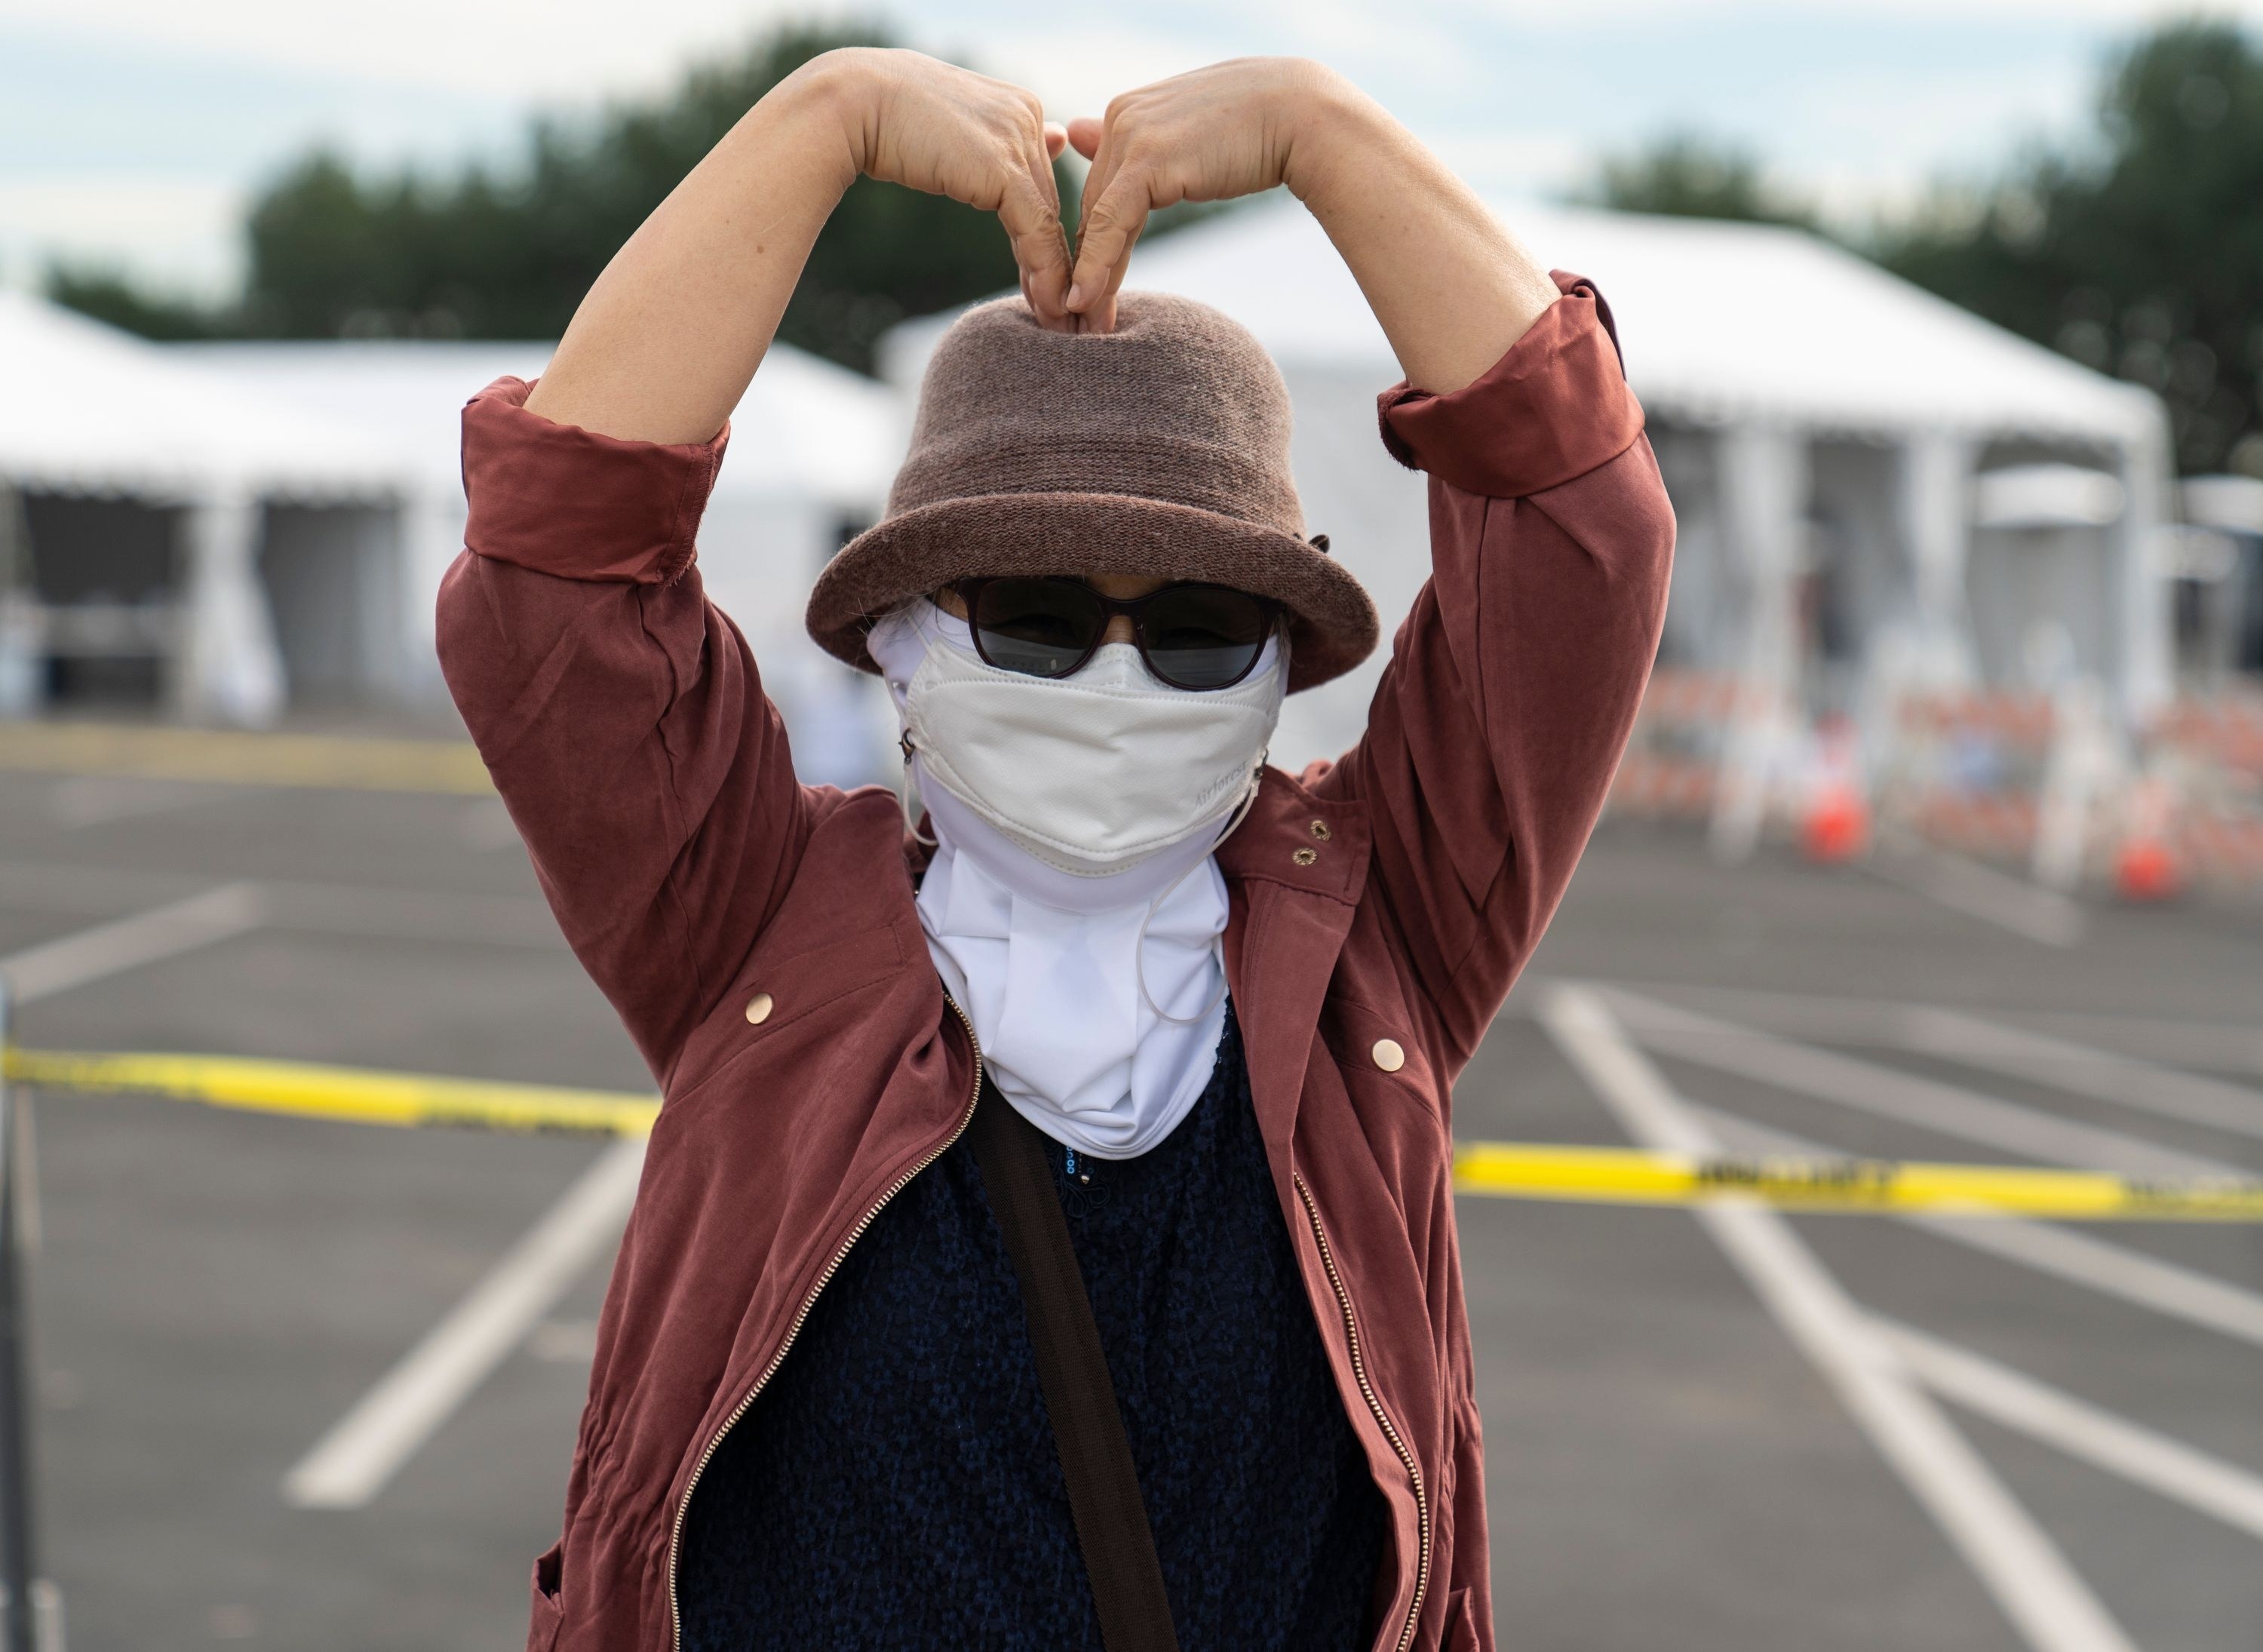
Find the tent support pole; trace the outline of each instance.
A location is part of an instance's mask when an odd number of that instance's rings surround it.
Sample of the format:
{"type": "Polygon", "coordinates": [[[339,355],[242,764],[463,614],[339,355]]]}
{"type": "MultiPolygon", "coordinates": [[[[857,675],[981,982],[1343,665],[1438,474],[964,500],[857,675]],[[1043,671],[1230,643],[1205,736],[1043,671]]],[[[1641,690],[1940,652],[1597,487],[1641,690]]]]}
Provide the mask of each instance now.
{"type": "MultiPolygon", "coordinates": [[[[35,1553],[31,1482],[29,1401],[20,1234],[21,1143],[14,1086],[0,1060],[0,1574],[4,1574],[5,1600],[0,1606],[0,1641],[8,1652],[38,1652],[35,1553]]],[[[0,976],[0,1055],[13,1048],[11,999],[4,976],[0,976]]]]}

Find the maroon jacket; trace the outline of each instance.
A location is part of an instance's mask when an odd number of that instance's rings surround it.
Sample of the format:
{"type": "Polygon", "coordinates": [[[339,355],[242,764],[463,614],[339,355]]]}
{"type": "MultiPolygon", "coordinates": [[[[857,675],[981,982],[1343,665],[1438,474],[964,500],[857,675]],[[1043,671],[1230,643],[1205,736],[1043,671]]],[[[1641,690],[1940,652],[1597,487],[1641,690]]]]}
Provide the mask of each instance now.
{"type": "MultiPolygon", "coordinates": [[[[529,1652],[672,1652],[675,1546],[690,1493],[722,1431],[745,1414],[845,1251],[884,1203],[965,1127],[977,1088],[972,1031],[951,1009],[923,944],[900,805],[887,790],[804,787],[741,634],[703,597],[692,537],[725,446],[618,441],[526,412],[527,384],[503,378],[470,402],[463,417],[468,542],[439,597],[438,649],[446,677],[568,940],[649,1061],[665,1097],[605,1302],[560,1545],[536,1562],[529,1652]]],[[[1434,572],[1398,636],[1363,740],[1334,764],[1266,774],[1252,814],[1218,853],[1232,896],[1225,957],[1276,1191],[1341,1396],[1389,1507],[1392,1545],[1376,1590],[1383,1652],[1493,1646],[1480,1432],[1450,1192],[1450,1090],[1558,903],[1600,808],[1652,661],[1667,590],[1674,521],[1598,297],[1561,275],[1564,295],[1482,379],[1447,396],[1398,386],[1379,398],[1384,442],[1429,475],[1434,572]]]]}

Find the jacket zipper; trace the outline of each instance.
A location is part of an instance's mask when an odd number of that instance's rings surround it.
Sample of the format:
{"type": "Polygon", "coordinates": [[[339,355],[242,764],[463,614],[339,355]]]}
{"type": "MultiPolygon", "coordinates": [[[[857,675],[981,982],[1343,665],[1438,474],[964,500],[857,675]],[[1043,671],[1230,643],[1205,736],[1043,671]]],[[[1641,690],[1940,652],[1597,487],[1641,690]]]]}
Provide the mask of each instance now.
{"type": "Polygon", "coordinates": [[[1346,1331],[1351,1364],[1363,1398],[1410,1476],[1418,1511],[1418,1566],[1413,1597],[1398,1644],[1398,1652],[1406,1652],[1413,1640],[1427,1591],[1431,1560],[1430,1508],[1419,1464],[1382,1404],[1370,1380],[1363,1363],[1357,1323],[1349,1295],[1340,1274],[1313,1197],[1300,1173],[1292,1171],[1292,1183],[1307,1215],[1326,1271],[1338,1301],[1346,1331]]]}
{"type": "Polygon", "coordinates": [[[673,1648],[681,1652],[682,1634],[677,1577],[680,1543],[690,1501],[705,1469],[732,1428],[743,1417],[784,1359],[820,1294],[844,1261],[851,1247],[898,1192],[953,1144],[968,1127],[979,1100],[983,1073],[983,1057],[972,1020],[946,992],[945,1000],[965,1029],[974,1056],[973,1082],[965,1107],[949,1137],[891,1183],[846,1236],[800,1305],[784,1338],[757,1380],[708,1441],[698,1460],[675,1513],[669,1547],[668,1582],[673,1648]]]}

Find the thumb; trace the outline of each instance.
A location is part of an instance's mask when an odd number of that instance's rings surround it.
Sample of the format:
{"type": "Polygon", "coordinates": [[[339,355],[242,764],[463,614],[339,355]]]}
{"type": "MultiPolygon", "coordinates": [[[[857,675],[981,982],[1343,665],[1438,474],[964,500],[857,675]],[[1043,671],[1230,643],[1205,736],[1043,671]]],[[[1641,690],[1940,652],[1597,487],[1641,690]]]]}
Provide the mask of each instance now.
{"type": "Polygon", "coordinates": [[[1103,121],[1090,117],[1080,117],[1068,121],[1066,130],[1068,142],[1084,158],[1090,160],[1095,156],[1103,132],[1103,121]]]}

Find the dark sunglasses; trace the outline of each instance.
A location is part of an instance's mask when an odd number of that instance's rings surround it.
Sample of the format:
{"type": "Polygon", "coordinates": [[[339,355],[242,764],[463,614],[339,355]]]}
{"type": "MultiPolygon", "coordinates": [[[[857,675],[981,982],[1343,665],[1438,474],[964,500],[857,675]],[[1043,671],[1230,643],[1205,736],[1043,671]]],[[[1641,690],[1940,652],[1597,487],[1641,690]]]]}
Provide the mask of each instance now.
{"type": "Polygon", "coordinates": [[[970,578],[950,586],[964,602],[978,655],[994,668],[1045,678],[1063,678],[1082,668],[1098,649],[1113,615],[1128,615],[1140,656],[1152,674],[1168,685],[1194,691],[1224,689],[1242,680],[1252,671],[1277,620],[1276,605],[1232,587],[1198,583],[1176,583],[1131,600],[1111,599],[1081,580],[1053,576],[970,578]]]}

